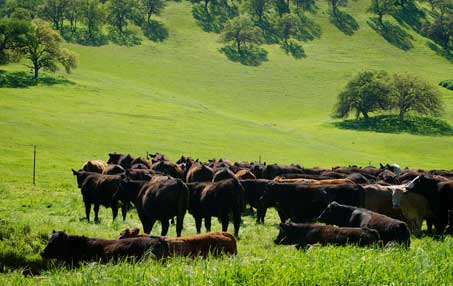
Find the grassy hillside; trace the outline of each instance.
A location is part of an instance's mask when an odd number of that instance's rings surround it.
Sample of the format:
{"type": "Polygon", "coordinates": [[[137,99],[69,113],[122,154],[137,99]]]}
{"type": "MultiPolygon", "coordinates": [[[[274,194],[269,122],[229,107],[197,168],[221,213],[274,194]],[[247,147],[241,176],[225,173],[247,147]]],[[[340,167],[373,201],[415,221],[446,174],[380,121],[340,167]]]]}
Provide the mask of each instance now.
{"type": "MultiPolygon", "coordinates": [[[[364,12],[369,1],[356,1],[345,10],[357,20],[361,28],[352,36],[345,35],[329,22],[324,3],[312,18],[321,26],[321,38],[304,44],[307,59],[296,60],[288,56],[277,46],[266,46],[269,60],[258,67],[249,67],[228,61],[219,51],[218,35],[201,31],[192,17],[189,3],[170,3],[161,17],[170,32],[170,38],[162,43],[145,42],[137,47],[104,46],[96,48],[70,45],[80,56],[80,66],[74,73],[65,77],[69,82],[52,85],[43,84],[26,88],[0,88],[0,194],[3,202],[0,206],[0,248],[4,250],[0,261],[21,267],[21,259],[36,260],[50,230],[63,228],[70,232],[105,237],[114,237],[124,224],[120,222],[110,223],[111,212],[102,209],[103,223],[96,225],[78,221],[83,212],[81,198],[69,168],[77,168],[88,159],[107,159],[107,152],[128,152],[136,156],[158,151],[167,154],[173,159],[182,154],[190,155],[204,159],[223,156],[235,160],[258,160],[259,156],[266,162],[299,163],[305,166],[321,166],[397,162],[404,166],[432,168],[452,168],[453,137],[379,133],[337,129],[330,116],[337,94],[351,77],[363,69],[384,69],[390,72],[410,72],[435,83],[452,77],[453,65],[427,48],[426,41],[409,27],[403,27],[412,37],[412,49],[405,51],[387,42],[366,23],[370,15],[364,12]],[[38,146],[37,187],[31,187],[31,174],[34,143],[38,146]]],[[[451,280],[452,267],[445,261],[452,257],[451,239],[441,242],[429,239],[415,240],[411,251],[346,248],[313,249],[304,254],[289,247],[274,247],[272,241],[277,232],[273,225],[279,220],[273,211],[265,226],[255,226],[252,218],[245,218],[238,258],[196,262],[172,260],[166,264],[147,262],[137,265],[124,264],[107,266],[91,265],[75,270],[52,268],[39,276],[28,278],[17,272],[0,275],[0,284],[84,284],[88,281],[100,284],[142,284],[143,278],[154,283],[206,284],[271,283],[284,285],[291,281],[326,284],[329,278],[343,285],[375,285],[406,284],[421,285],[448,284],[451,280]],[[324,269],[338,269],[328,273],[324,269]]],[[[453,92],[443,89],[442,93],[446,104],[446,113],[443,119],[453,125],[453,92]]],[[[184,234],[194,233],[193,219],[187,215],[184,234]]],[[[128,219],[127,225],[140,226],[134,211],[128,219]]],[[[1,67],[8,71],[24,70],[22,65],[1,67]]],[[[152,233],[158,233],[161,229],[157,225],[152,233]]],[[[213,230],[221,229],[216,223],[213,230]]]]}

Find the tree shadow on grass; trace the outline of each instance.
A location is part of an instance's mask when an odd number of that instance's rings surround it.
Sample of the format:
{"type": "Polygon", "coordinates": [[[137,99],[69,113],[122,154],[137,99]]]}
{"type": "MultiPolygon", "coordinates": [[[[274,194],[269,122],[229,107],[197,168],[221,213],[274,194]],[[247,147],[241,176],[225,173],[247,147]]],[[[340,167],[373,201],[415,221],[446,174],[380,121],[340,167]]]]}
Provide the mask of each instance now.
{"type": "Polygon", "coordinates": [[[0,88],[26,88],[31,86],[42,85],[50,86],[58,84],[72,84],[74,83],[64,78],[58,77],[54,77],[45,75],[41,75],[38,79],[34,79],[30,73],[24,72],[11,72],[0,70],[0,88]]]}
{"type": "Polygon", "coordinates": [[[356,20],[352,16],[345,12],[340,10],[335,15],[331,13],[330,12],[329,18],[330,22],[334,25],[342,32],[346,35],[350,36],[354,34],[359,28],[360,26],[356,20]]]}
{"type": "Polygon", "coordinates": [[[453,51],[451,52],[447,50],[443,49],[434,43],[428,41],[427,44],[427,46],[437,54],[437,55],[442,57],[446,59],[450,62],[453,63],[453,51]]]}
{"type": "Polygon", "coordinates": [[[400,122],[398,115],[380,115],[382,116],[370,117],[366,122],[364,119],[352,120],[354,119],[338,122],[333,123],[337,128],[362,131],[371,131],[383,133],[401,133],[406,132],[414,135],[437,136],[453,136],[453,127],[446,122],[440,119],[414,116],[407,116],[403,122],[400,122]]]}
{"type": "Polygon", "coordinates": [[[299,28],[299,32],[297,36],[297,39],[303,41],[311,41],[320,38],[322,33],[320,25],[319,25],[311,19],[303,14],[302,13],[299,17],[301,22],[301,26],[299,28]]]}
{"type": "Polygon", "coordinates": [[[213,32],[218,33],[222,31],[225,24],[228,20],[234,17],[238,14],[236,9],[225,5],[220,3],[216,3],[215,5],[209,5],[208,11],[203,3],[197,3],[193,5],[192,10],[192,14],[198,25],[206,32],[213,32]]]}
{"type": "Polygon", "coordinates": [[[280,46],[285,52],[285,53],[290,55],[294,58],[297,59],[301,59],[306,57],[305,51],[304,50],[302,46],[298,43],[294,41],[289,41],[287,45],[284,44],[280,46]]]}
{"type": "Polygon", "coordinates": [[[142,27],[143,34],[150,40],[156,42],[162,42],[166,39],[168,38],[169,34],[168,30],[165,26],[165,25],[158,21],[154,20],[151,19],[149,23],[145,23],[142,27]]]}
{"type": "Polygon", "coordinates": [[[222,48],[221,47],[220,52],[224,53],[228,59],[234,62],[238,62],[244,65],[249,66],[260,66],[263,62],[267,61],[267,51],[259,47],[249,47],[242,49],[239,53],[233,46],[226,46],[222,48]]]}
{"type": "Polygon", "coordinates": [[[421,10],[412,2],[407,2],[403,8],[401,8],[397,9],[392,15],[398,22],[399,24],[407,27],[408,26],[418,32],[421,30],[426,14],[423,10],[421,10]]]}
{"type": "Polygon", "coordinates": [[[397,25],[392,24],[388,21],[383,21],[383,24],[379,23],[378,18],[371,18],[367,21],[369,26],[382,36],[386,41],[395,46],[405,51],[407,51],[414,47],[412,43],[413,37],[397,25]]]}

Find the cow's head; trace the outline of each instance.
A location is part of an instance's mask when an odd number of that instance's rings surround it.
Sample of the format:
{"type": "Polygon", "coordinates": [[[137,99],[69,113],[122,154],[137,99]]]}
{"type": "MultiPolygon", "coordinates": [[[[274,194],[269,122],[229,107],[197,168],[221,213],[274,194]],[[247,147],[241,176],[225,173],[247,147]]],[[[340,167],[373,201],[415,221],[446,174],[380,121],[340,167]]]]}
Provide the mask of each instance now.
{"type": "Polygon", "coordinates": [[[121,239],[137,237],[139,236],[140,229],[138,228],[125,228],[120,234],[119,239],[121,239]]]}
{"type": "Polygon", "coordinates": [[[393,189],[392,190],[392,204],[393,208],[398,209],[400,208],[400,204],[401,198],[405,193],[405,191],[401,188],[395,188],[393,189]]]}
{"type": "Polygon", "coordinates": [[[53,230],[50,238],[46,247],[45,248],[41,253],[41,257],[47,259],[59,259],[64,260],[67,258],[66,255],[69,246],[68,245],[69,236],[63,231],[57,231],[53,230]]]}
{"type": "Polygon", "coordinates": [[[119,158],[120,160],[121,156],[123,156],[122,154],[112,153],[107,154],[109,155],[109,160],[106,162],[109,164],[118,164],[119,162],[119,158]]]}
{"type": "Polygon", "coordinates": [[[340,204],[335,201],[334,201],[329,204],[319,216],[318,221],[328,224],[334,224],[339,226],[346,225],[349,220],[351,216],[351,214],[354,210],[354,208],[340,204]]]}
{"type": "Polygon", "coordinates": [[[291,234],[291,230],[289,224],[285,223],[280,223],[279,228],[279,233],[277,237],[274,241],[275,244],[279,244],[286,245],[291,244],[289,239],[288,239],[291,234]]]}

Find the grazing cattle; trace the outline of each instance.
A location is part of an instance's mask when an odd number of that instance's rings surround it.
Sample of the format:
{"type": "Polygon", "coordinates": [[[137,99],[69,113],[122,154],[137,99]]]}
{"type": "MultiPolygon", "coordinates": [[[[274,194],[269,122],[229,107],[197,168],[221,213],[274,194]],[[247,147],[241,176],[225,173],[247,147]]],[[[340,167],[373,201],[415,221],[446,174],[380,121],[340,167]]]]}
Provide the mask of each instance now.
{"type": "Polygon", "coordinates": [[[363,168],[357,167],[336,167],[331,169],[334,171],[334,172],[346,174],[359,173],[363,175],[368,176],[376,177],[382,170],[371,166],[363,168]]]}
{"type": "Polygon", "coordinates": [[[250,171],[254,174],[257,179],[262,179],[263,177],[264,170],[266,166],[266,163],[263,164],[259,163],[251,163],[250,171]]]}
{"type": "Polygon", "coordinates": [[[278,237],[273,241],[277,244],[289,245],[290,244],[295,244],[298,248],[313,244],[330,245],[328,244],[338,245],[356,244],[360,246],[366,246],[377,243],[379,242],[380,238],[378,231],[364,227],[365,228],[353,227],[336,227],[331,225],[309,224],[281,223],[280,225],[278,237]]]}
{"type": "Polygon", "coordinates": [[[436,234],[442,234],[448,222],[448,210],[453,209],[453,181],[439,181],[439,179],[429,176],[421,175],[412,180],[407,186],[407,190],[410,192],[421,194],[427,199],[433,214],[433,220],[436,230],[436,234]]]}
{"type": "Polygon", "coordinates": [[[266,166],[263,171],[263,178],[272,180],[273,179],[278,176],[282,174],[304,174],[304,172],[303,168],[297,165],[283,166],[284,165],[272,164],[266,166]]]}
{"type": "Polygon", "coordinates": [[[252,179],[256,179],[256,176],[249,170],[240,170],[235,173],[235,177],[239,180],[252,179]]]}
{"type": "Polygon", "coordinates": [[[449,235],[453,235],[453,210],[449,210],[448,213],[448,224],[445,229],[445,233],[449,235]]]}
{"type": "Polygon", "coordinates": [[[395,242],[400,243],[406,246],[410,246],[410,234],[406,223],[365,209],[340,204],[336,202],[331,202],[318,218],[319,221],[327,224],[331,224],[343,227],[365,227],[377,230],[384,245],[390,242],[395,242]]]}
{"type": "Polygon", "coordinates": [[[237,179],[233,179],[222,180],[222,181],[207,183],[192,183],[188,184],[190,195],[189,212],[193,215],[196,225],[197,233],[201,233],[201,226],[202,220],[204,217],[206,230],[209,232],[211,229],[211,217],[218,217],[222,224],[222,231],[227,231],[229,222],[229,213],[233,214],[234,233],[236,237],[238,237],[241,219],[241,214],[244,204],[244,189],[237,179]]]}
{"type": "Polygon", "coordinates": [[[364,191],[362,187],[356,184],[334,185],[313,185],[286,183],[277,183],[273,182],[266,185],[266,189],[263,195],[260,199],[264,208],[275,207],[283,224],[288,218],[293,222],[310,222],[316,219],[330,202],[336,200],[349,205],[362,206],[364,201],[364,191]]]}
{"type": "Polygon", "coordinates": [[[116,240],[110,240],[94,238],[90,238],[83,236],[68,235],[63,231],[53,232],[50,239],[45,249],[41,252],[41,256],[46,259],[55,259],[71,263],[76,263],[84,261],[102,261],[106,262],[110,260],[118,260],[122,258],[135,257],[139,258],[147,256],[158,259],[165,257],[169,250],[167,242],[162,237],[139,237],[116,240]]]}
{"type": "Polygon", "coordinates": [[[168,175],[173,177],[174,178],[183,178],[184,172],[180,166],[172,162],[168,161],[158,161],[152,164],[150,169],[157,173],[168,175]]]}
{"type": "Polygon", "coordinates": [[[105,169],[103,174],[109,175],[113,175],[125,173],[125,170],[121,165],[117,164],[109,164],[106,169],[105,169]]]}
{"type": "Polygon", "coordinates": [[[370,180],[368,178],[361,174],[357,173],[353,173],[349,175],[346,178],[352,181],[357,184],[366,184],[370,183],[370,180]]]}
{"type": "Polygon", "coordinates": [[[151,180],[152,178],[155,174],[152,170],[144,169],[129,169],[127,170],[126,171],[126,175],[130,180],[134,180],[147,181],[151,180]]]}
{"type": "MultiPolygon", "coordinates": [[[[131,163],[131,166],[138,165],[144,166],[146,168],[144,169],[149,169],[151,166],[150,162],[147,159],[140,157],[133,159],[131,163]]],[[[133,168],[132,166],[131,168],[133,168]]]]}
{"type": "Polygon", "coordinates": [[[188,161],[187,161],[186,165],[187,173],[185,177],[187,183],[196,182],[211,182],[214,175],[214,171],[209,167],[205,165],[199,163],[195,161],[194,162],[188,161]]]}
{"type": "Polygon", "coordinates": [[[399,182],[398,178],[396,174],[389,170],[386,169],[377,175],[377,180],[381,180],[389,184],[396,185],[394,184],[399,184],[399,182]]]}
{"type": "MultiPolygon", "coordinates": [[[[226,232],[212,232],[205,234],[201,234],[185,237],[174,238],[162,237],[168,245],[169,251],[168,250],[170,256],[185,256],[194,257],[201,256],[205,259],[210,254],[214,256],[219,256],[224,254],[237,255],[237,247],[235,238],[230,234],[226,232]]],[[[121,232],[119,239],[122,239],[134,237],[145,237],[148,235],[140,235],[138,228],[129,229],[127,228],[121,232]]]]}
{"type": "Polygon", "coordinates": [[[88,172],[93,172],[103,174],[106,169],[108,165],[107,164],[107,163],[101,160],[89,160],[91,161],[87,161],[82,167],[82,170],[88,172]]]}
{"type": "Polygon", "coordinates": [[[325,179],[321,180],[309,179],[300,178],[294,179],[286,179],[279,176],[278,176],[272,181],[283,183],[292,183],[313,184],[322,184],[327,185],[348,184],[355,184],[354,182],[348,179],[325,179]]]}
{"type": "MultiPolygon", "coordinates": [[[[89,222],[90,220],[91,205],[94,204],[95,222],[99,222],[98,214],[100,205],[112,208],[113,220],[118,216],[118,202],[114,197],[115,193],[118,191],[121,180],[125,178],[124,174],[116,175],[106,175],[95,173],[79,171],[79,172],[73,170],[73,174],[77,177],[78,186],[81,190],[85,207],[86,218],[89,222]]],[[[127,204],[123,204],[121,205],[123,221],[126,219],[127,209],[127,204]]]]}
{"type": "Polygon", "coordinates": [[[367,209],[396,219],[403,219],[402,214],[400,208],[394,208],[392,204],[392,195],[394,189],[398,189],[405,190],[405,185],[395,188],[388,186],[383,186],[379,184],[371,184],[369,185],[364,185],[363,187],[365,191],[365,202],[363,207],[367,209]]]}
{"type": "Polygon", "coordinates": [[[260,202],[260,199],[263,195],[265,190],[268,183],[273,181],[265,179],[249,179],[247,180],[241,180],[240,182],[244,189],[244,194],[245,204],[249,204],[253,208],[257,210],[256,218],[256,222],[259,223],[264,224],[264,220],[266,213],[267,208],[260,202]]]}
{"type": "Polygon", "coordinates": [[[403,216],[411,232],[418,237],[421,235],[421,229],[423,220],[429,218],[433,216],[431,209],[428,202],[426,198],[420,194],[408,192],[404,189],[400,188],[394,188],[392,194],[392,198],[393,208],[400,209],[403,216]]]}
{"type": "Polygon", "coordinates": [[[224,169],[221,169],[216,172],[215,173],[213,177],[212,182],[215,182],[228,179],[236,179],[235,174],[227,168],[222,168],[224,169]]]}
{"type": "Polygon", "coordinates": [[[162,154],[158,152],[156,153],[147,155],[148,159],[151,159],[151,163],[153,164],[160,161],[169,161],[169,160],[166,155],[162,154]]]}
{"type": "Polygon", "coordinates": [[[136,181],[122,180],[120,188],[115,197],[124,202],[133,202],[137,210],[140,219],[142,223],[144,232],[149,234],[157,220],[161,221],[162,228],[161,235],[166,235],[169,227],[169,220],[176,216],[176,230],[177,236],[181,235],[184,217],[188,206],[189,198],[189,192],[186,185],[179,179],[172,178],[164,176],[154,176],[151,181],[136,181]]]}
{"type": "Polygon", "coordinates": [[[124,155],[125,154],[110,153],[109,156],[109,160],[106,162],[109,164],[117,164],[121,165],[124,169],[128,169],[131,168],[131,164],[134,159],[130,154],[124,155]]]}

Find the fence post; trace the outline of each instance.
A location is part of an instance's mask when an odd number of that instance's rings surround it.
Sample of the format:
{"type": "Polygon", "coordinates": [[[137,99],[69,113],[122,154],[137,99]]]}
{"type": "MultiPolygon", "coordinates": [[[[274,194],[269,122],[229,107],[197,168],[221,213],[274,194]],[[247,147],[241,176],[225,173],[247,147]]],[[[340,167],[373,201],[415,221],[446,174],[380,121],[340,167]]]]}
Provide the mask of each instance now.
{"type": "Polygon", "coordinates": [[[36,151],[37,147],[38,146],[34,145],[34,149],[33,164],[33,185],[35,185],[36,168],[36,151]]]}

